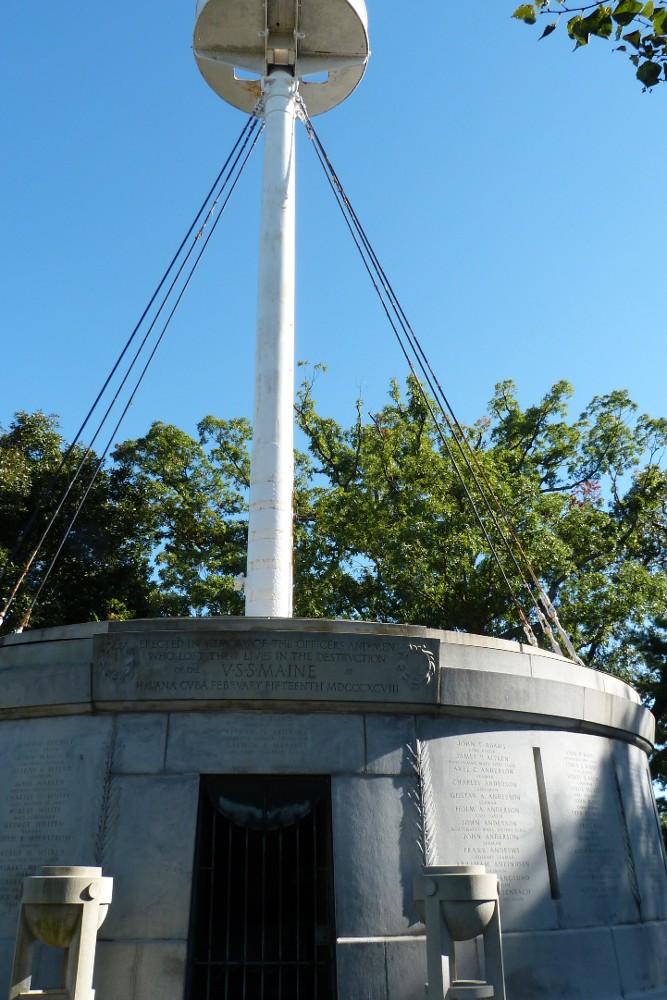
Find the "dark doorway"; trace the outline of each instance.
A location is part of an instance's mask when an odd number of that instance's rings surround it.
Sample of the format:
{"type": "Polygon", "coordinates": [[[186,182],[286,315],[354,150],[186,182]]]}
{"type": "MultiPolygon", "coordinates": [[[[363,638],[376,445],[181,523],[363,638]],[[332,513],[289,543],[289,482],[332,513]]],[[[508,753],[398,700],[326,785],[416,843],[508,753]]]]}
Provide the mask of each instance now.
{"type": "Polygon", "coordinates": [[[203,776],[201,780],[189,955],[187,1000],[335,1000],[335,943],[331,827],[330,779],[321,777],[231,776],[203,776]]]}

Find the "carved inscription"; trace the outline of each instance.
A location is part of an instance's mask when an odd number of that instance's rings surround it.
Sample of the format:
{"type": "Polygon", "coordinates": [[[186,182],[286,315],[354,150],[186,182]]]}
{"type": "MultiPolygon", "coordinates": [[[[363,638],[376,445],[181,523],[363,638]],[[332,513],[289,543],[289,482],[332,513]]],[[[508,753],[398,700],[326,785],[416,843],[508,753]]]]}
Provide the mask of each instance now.
{"type": "Polygon", "coordinates": [[[0,904],[12,905],[19,897],[24,877],[33,873],[38,866],[59,863],[73,841],[73,828],[68,792],[69,776],[73,768],[71,753],[74,743],[73,739],[53,737],[42,740],[25,740],[18,742],[12,747],[11,758],[12,763],[3,792],[0,816],[0,904]]]}
{"type": "Polygon", "coordinates": [[[600,792],[602,786],[607,790],[607,781],[603,781],[601,762],[598,755],[591,750],[566,750],[563,759],[563,775],[565,786],[570,790],[569,805],[571,829],[576,830],[576,839],[569,862],[576,874],[576,881],[583,895],[591,899],[595,898],[605,906],[617,897],[619,885],[619,869],[625,870],[625,858],[619,854],[620,831],[613,831],[618,835],[614,840],[610,837],[609,826],[610,811],[614,805],[611,790],[606,802],[600,792]]]}
{"type": "Polygon", "coordinates": [[[483,864],[500,876],[503,900],[525,901],[531,897],[531,861],[527,860],[525,838],[534,825],[532,788],[521,778],[524,770],[519,767],[516,752],[502,741],[482,742],[460,737],[455,743],[455,752],[449,763],[450,776],[447,809],[450,820],[450,839],[455,848],[455,857],[447,857],[447,863],[464,864],[483,864]]]}
{"type": "Polygon", "coordinates": [[[121,650],[118,637],[106,635],[95,636],[95,698],[148,700],[229,699],[344,701],[402,701],[434,703],[437,697],[437,676],[438,642],[423,640],[416,644],[405,637],[342,634],[266,633],[181,632],[123,633],[121,650]],[[121,669],[118,664],[131,664],[131,668],[121,669]]]}
{"type": "Polygon", "coordinates": [[[260,716],[256,718],[220,719],[220,738],[229,748],[235,759],[241,762],[254,761],[260,754],[263,760],[271,760],[274,767],[277,761],[301,759],[304,752],[304,727],[300,718],[260,716]]]}
{"type": "Polygon", "coordinates": [[[662,892],[664,899],[667,888],[665,884],[666,866],[665,850],[661,842],[660,831],[654,803],[648,764],[641,751],[633,751],[628,764],[629,779],[625,782],[623,792],[626,799],[626,813],[632,824],[638,863],[644,877],[650,884],[654,882],[657,890],[662,892]]]}
{"type": "Polygon", "coordinates": [[[619,793],[622,797],[625,823],[628,830],[629,846],[633,859],[637,876],[643,920],[664,919],[667,915],[667,859],[662,841],[657,813],[652,792],[650,774],[646,757],[637,747],[617,748],[616,772],[620,780],[619,793]]]}

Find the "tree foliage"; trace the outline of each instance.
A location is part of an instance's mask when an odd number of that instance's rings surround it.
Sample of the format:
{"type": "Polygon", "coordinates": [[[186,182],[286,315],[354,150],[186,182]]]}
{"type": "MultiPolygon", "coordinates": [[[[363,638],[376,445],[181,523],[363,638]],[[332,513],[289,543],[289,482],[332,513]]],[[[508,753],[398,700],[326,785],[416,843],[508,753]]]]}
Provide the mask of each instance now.
{"type": "MultiPolygon", "coordinates": [[[[49,578],[31,617],[31,628],[87,620],[138,617],[151,612],[156,588],[152,581],[150,540],[145,529],[146,501],[118,469],[101,468],[57,562],[57,568],[49,578]]],[[[82,475],[64,500],[55,530],[48,534],[12,606],[1,631],[12,631],[20,624],[59,546],[63,526],[71,521],[97,464],[96,456],[75,444],[61,469],[68,447],[58,432],[57,418],[39,413],[18,412],[6,431],[0,430],[0,599],[2,606],[35,545],[47,528],[56,499],[65,491],[71,475],[82,462],[82,475]],[[35,510],[37,514],[30,533],[20,547],[16,544],[35,510]]]]}
{"type": "MultiPolygon", "coordinates": [[[[480,469],[514,526],[539,579],[586,664],[613,672],[637,686],[658,720],[661,744],[665,742],[667,711],[667,476],[662,459],[667,442],[667,420],[640,415],[625,391],[595,397],[577,418],[567,416],[572,390],[566,382],[556,383],[535,406],[522,407],[512,381],[499,384],[486,414],[465,431],[480,469]]],[[[296,414],[305,447],[296,457],[294,575],[296,616],[415,622],[426,626],[523,639],[513,600],[469,504],[476,487],[468,467],[457,476],[448,453],[452,438],[442,436],[416,383],[410,379],[404,392],[393,383],[385,407],[367,416],[360,401],[349,427],[317,412],[312,376],[298,392],[296,414]]],[[[246,421],[206,417],[193,438],[173,426],[155,423],[144,437],[119,444],[97,482],[30,624],[56,624],[113,616],[242,613],[242,599],[234,583],[245,566],[250,427],[246,421]]],[[[51,417],[21,414],[0,437],[0,570],[27,517],[60,462],[65,446],[51,417]]],[[[50,547],[29,572],[25,593],[3,630],[14,628],[57,542],[49,540],[50,547]]],[[[516,566],[503,556],[504,573],[516,594],[524,594],[516,566]]],[[[667,756],[663,749],[655,757],[656,776],[667,780],[667,756]]],[[[83,488],[77,486],[65,505],[71,510],[83,488]]],[[[18,557],[7,567],[9,580],[19,569],[18,557]]],[[[539,619],[533,614],[533,629],[539,635],[539,619]]],[[[82,454],[75,448],[67,467],[82,454]]]]}
{"type": "Polygon", "coordinates": [[[538,19],[549,18],[539,38],[544,38],[555,32],[563,18],[567,33],[577,49],[587,46],[591,38],[611,39],[618,43],[615,50],[626,52],[635,68],[636,76],[646,90],[667,79],[667,8],[650,0],[644,3],[639,0],[617,0],[611,3],[590,3],[579,7],[576,3],[536,0],[521,4],[513,13],[513,17],[530,25],[536,24],[538,19]]]}
{"type": "Polygon", "coordinates": [[[234,586],[234,579],[244,571],[247,535],[246,494],[250,479],[248,449],[251,432],[249,422],[243,419],[221,420],[209,416],[199,423],[197,440],[171,425],[154,423],[145,437],[116,446],[113,457],[126,480],[147,500],[146,528],[153,548],[159,592],[157,607],[162,615],[243,614],[242,596],[234,586]]]}
{"type": "MultiPolygon", "coordinates": [[[[489,555],[487,542],[471,514],[463,486],[456,476],[421,396],[412,382],[404,398],[394,384],[390,403],[365,423],[358,408],[356,421],[349,429],[317,414],[309,385],[300,392],[297,419],[308,438],[311,464],[301,475],[309,482],[297,509],[297,601],[307,603],[309,613],[415,621],[432,626],[514,637],[519,634],[512,602],[489,555]]],[[[521,409],[512,382],[499,384],[486,416],[468,434],[482,469],[509,516],[543,585],[589,665],[622,667],[630,647],[630,632],[667,605],[665,537],[667,530],[667,477],[657,462],[667,442],[667,421],[637,415],[635,406],[622,391],[595,398],[575,422],[565,420],[571,387],[558,382],[538,405],[521,409]]],[[[510,565],[507,570],[518,591],[522,588],[510,565]]]]}

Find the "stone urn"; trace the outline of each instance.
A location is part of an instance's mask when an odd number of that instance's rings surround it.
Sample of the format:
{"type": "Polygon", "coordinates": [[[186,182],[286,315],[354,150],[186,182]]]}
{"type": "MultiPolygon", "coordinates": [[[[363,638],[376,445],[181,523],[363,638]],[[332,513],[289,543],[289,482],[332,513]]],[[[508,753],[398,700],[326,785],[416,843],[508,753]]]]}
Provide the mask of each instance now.
{"type": "Polygon", "coordinates": [[[92,982],[97,931],[105,919],[112,897],[113,878],[102,877],[102,869],[97,867],[75,867],[47,866],[39,869],[36,875],[25,878],[9,998],[13,1000],[20,1000],[25,997],[48,997],[52,1000],[90,1000],[93,995],[92,982]],[[35,941],[64,950],[65,954],[63,973],[64,981],[54,989],[32,990],[32,964],[35,941]]]}
{"type": "MultiPolygon", "coordinates": [[[[486,873],[485,866],[428,866],[424,868],[424,892],[429,895],[437,895],[441,904],[441,910],[451,937],[453,941],[465,941],[481,935],[493,917],[498,899],[498,880],[496,875],[486,873]]],[[[423,920],[423,904],[420,905],[423,920]]]]}
{"type": "Polygon", "coordinates": [[[436,1000],[482,1000],[486,998],[505,1000],[505,994],[499,907],[499,884],[497,876],[486,872],[485,866],[424,866],[421,874],[415,878],[414,893],[420,914],[426,925],[428,981],[427,996],[436,1000]],[[481,936],[483,938],[486,974],[486,980],[458,980],[456,973],[455,943],[470,940],[481,936]]]}
{"type": "Polygon", "coordinates": [[[112,894],[112,879],[102,877],[102,868],[75,866],[46,866],[39,869],[37,874],[25,880],[22,900],[27,924],[35,938],[52,947],[65,949],[69,947],[81,917],[81,904],[95,901],[97,905],[97,930],[106,918],[112,894]]]}

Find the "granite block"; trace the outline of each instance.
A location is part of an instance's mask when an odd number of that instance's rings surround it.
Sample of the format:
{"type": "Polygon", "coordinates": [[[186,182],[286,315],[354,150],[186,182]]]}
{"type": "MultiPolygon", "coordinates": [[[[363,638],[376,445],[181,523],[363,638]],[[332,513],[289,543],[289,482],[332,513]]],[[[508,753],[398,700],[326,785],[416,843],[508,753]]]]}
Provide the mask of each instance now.
{"type": "Polygon", "coordinates": [[[435,826],[438,864],[482,864],[500,878],[502,922],[508,930],[557,927],[558,916],[552,895],[534,756],[535,736],[533,731],[460,720],[419,719],[418,731],[427,748],[435,806],[435,826]]]}
{"type": "Polygon", "coordinates": [[[168,714],[160,714],[139,713],[118,716],[115,738],[113,760],[114,774],[126,774],[157,773],[164,770],[168,721],[168,714]]]}
{"type": "Polygon", "coordinates": [[[217,773],[270,773],[337,774],[364,770],[365,758],[363,717],[323,713],[303,715],[270,713],[231,713],[173,714],[170,724],[167,751],[167,770],[178,772],[217,773]]]}
{"type": "Polygon", "coordinates": [[[406,774],[410,775],[414,773],[414,764],[409,749],[415,747],[415,716],[391,715],[367,715],[365,719],[366,733],[366,772],[377,774],[406,774]]]}
{"type": "Polygon", "coordinates": [[[136,1000],[182,1000],[185,982],[185,972],[187,948],[187,941],[160,941],[143,944],[139,947],[136,974],[136,1000]]]}
{"type": "Polygon", "coordinates": [[[111,626],[122,623],[101,622],[95,621],[68,625],[54,626],[42,629],[32,629],[19,633],[14,633],[4,636],[0,641],[1,647],[23,646],[42,643],[50,643],[72,640],[78,641],[92,652],[92,640],[95,635],[109,631],[111,626]]]}
{"type": "Polygon", "coordinates": [[[443,643],[441,650],[441,664],[443,670],[458,669],[507,673],[515,675],[529,676],[531,671],[530,656],[522,655],[520,645],[515,643],[515,648],[508,649],[466,644],[443,643]]]}
{"type": "Polygon", "coordinates": [[[598,726],[602,726],[634,736],[638,735],[648,744],[653,744],[655,737],[655,720],[652,714],[635,702],[626,698],[620,698],[614,693],[585,689],[584,694],[584,710],[583,721],[598,726]]]}
{"type": "Polygon", "coordinates": [[[640,917],[636,869],[630,850],[619,801],[619,795],[612,762],[610,741],[606,738],[583,734],[545,733],[539,734],[546,792],[551,819],[555,859],[561,898],[562,911],[566,927],[604,926],[618,922],[633,922],[640,917]]]}
{"type": "Polygon", "coordinates": [[[399,938],[386,938],[385,945],[387,988],[387,1000],[424,1000],[427,975],[426,952],[426,943],[424,937],[403,937],[399,938]]]}
{"type": "Polygon", "coordinates": [[[416,790],[416,779],[404,777],[342,777],[332,778],[333,834],[337,930],[341,937],[372,937],[403,934],[418,923],[418,915],[413,898],[412,879],[422,864],[415,830],[416,814],[413,797],[416,790]]]}
{"type": "Polygon", "coordinates": [[[536,1000],[543,997],[566,1000],[609,1000],[621,997],[619,975],[611,929],[600,929],[538,933],[503,933],[503,945],[507,994],[511,1000],[536,1000]]]}
{"type": "Polygon", "coordinates": [[[437,674],[440,643],[424,635],[417,643],[401,633],[364,635],[337,630],[336,635],[314,635],[309,628],[288,634],[282,630],[241,631],[222,628],[216,632],[187,629],[167,633],[157,627],[153,635],[142,631],[100,634],[94,639],[93,690],[96,703],[200,703],[201,707],[220,701],[263,702],[436,704],[437,698],[437,674]]]}
{"type": "Polygon", "coordinates": [[[95,992],[95,1000],[139,1000],[135,990],[137,961],[140,945],[134,942],[117,942],[98,939],[96,953],[95,971],[93,981],[95,992]]]}
{"type": "Polygon", "coordinates": [[[628,847],[632,857],[636,874],[642,920],[649,921],[667,918],[667,857],[656,808],[647,757],[639,748],[615,740],[613,747],[613,757],[614,769],[620,793],[624,821],[629,841],[628,847]]]}
{"type": "Polygon", "coordinates": [[[387,993],[384,940],[369,941],[339,940],[337,944],[337,989],[339,1000],[389,1000],[387,993]]]}
{"type": "Polygon", "coordinates": [[[107,918],[99,932],[104,940],[153,939],[187,939],[189,922],[192,872],[199,789],[199,776],[118,776],[113,778],[107,809],[103,853],[105,873],[114,877],[114,899],[107,918]]]}
{"type": "Polygon", "coordinates": [[[615,696],[632,702],[636,704],[641,704],[641,699],[637,691],[629,685],[618,678],[612,675],[602,672],[598,672],[602,682],[604,691],[615,696]]]}
{"type": "Polygon", "coordinates": [[[651,922],[621,927],[616,927],[612,930],[620,972],[621,983],[624,997],[632,993],[663,988],[663,996],[667,995],[667,924],[651,922]]]}
{"type": "Polygon", "coordinates": [[[603,687],[603,678],[601,673],[595,670],[580,666],[569,660],[552,656],[548,656],[532,651],[529,655],[531,666],[531,675],[538,679],[552,680],[601,691],[603,687]]]}
{"type": "Polygon", "coordinates": [[[24,878],[33,874],[41,865],[96,865],[99,848],[98,837],[109,778],[112,742],[112,719],[82,716],[6,721],[0,728],[0,757],[5,765],[0,783],[0,936],[15,935],[18,916],[18,902],[24,878]]]}
{"type": "Polygon", "coordinates": [[[441,704],[454,707],[483,710],[503,710],[508,712],[525,714],[539,724],[545,717],[560,719],[582,719],[584,703],[584,689],[574,685],[554,681],[475,670],[465,670],[444,671],[441,676],[441,704]]]}
{"type": "Polygon", "coordinates": [[[0,645],[0,669],[6,666],[22,668],[37,667],[48,665],[49,670],[55,667],[65,666],[90,665],[92,658],[92,645],[90,641],[84,641],[73,639],[61,639],[56,641],[40,642],[20,642],[12,644],[8,643],[0,645]]]}
{"type": "Polygon", "coordinates": [[[44,651],[45,658],[39,665],[25,665],[5,666],[0,669],[0,717],[3,713],[16,715],[18,709],[44,709],[44,714],[56,714],[57,706],[80,705],[89,706],[91,701],[91,673],[89,665],[59,665],[51,666],[48,662],[48,651],[44,651]]]}
{"type": "MultiPolygon", "coordinates": [[[[618,703],[618,699],[600,689],[585,689],[584,694],[584,712],[583,717],[584,721],[604,726],[610,727],[614,726],[615,708],[618,703]]],[[[621,715],[623,715],[623,710],[634,709],[633,704],[624,700],[619,707],[622,708],[621,715]]]]}

